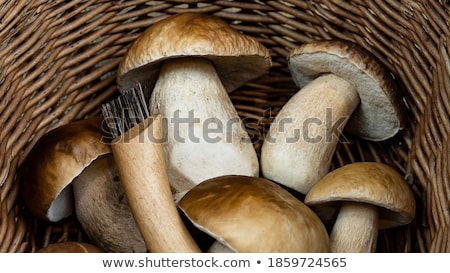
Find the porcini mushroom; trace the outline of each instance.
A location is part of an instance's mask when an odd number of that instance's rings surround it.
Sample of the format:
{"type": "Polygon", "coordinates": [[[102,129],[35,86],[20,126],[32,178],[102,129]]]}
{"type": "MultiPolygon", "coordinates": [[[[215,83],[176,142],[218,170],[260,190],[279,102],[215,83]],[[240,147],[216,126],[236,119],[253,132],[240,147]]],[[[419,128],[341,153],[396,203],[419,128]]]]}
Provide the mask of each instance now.
{"type": "Polygon", "coordinates": [[[80,242],[70,241],[65,242],[53,243],[41,248],[36,252],[38,253],[102,253],[103,251],[102,249],[90,243],[80,242]]]}
{"type": "Polygon", "coordinates": [[[390,166],[381,163],[371,162],[356,162],[344,166],[329,173],[310,190],[303,201],[316,212],[325,223],[335,221],[330,236],[331,251],[336,253],[343,252],[375,252],[378,230],[409,224],[415,216],[415,200],[411,189],[398,172],[390,166]]]}
{"type": "Polygon", "coordinates": [[[329,171],[331,161],[343,129],[366,140],[381,141],[392,137],[402,128],[405,117],[405,106],[400,92],[393,77],[377,58],[362,47],[347,41],[316,41],[296,47],[289,56],[289,67],[294,81],[301,89],[284,106],[277,115],[262,146],[261,157],[261,169],[264,177],[305,194],[329,171]]]}
{"type": "Polygon", "coordinates": [[[102,248],[105,252],[124,253],[128,253],[137,252],[142,253],[147,252],[146,245],[133,216],[121,183],[116,165],[112,154],[107,154],[97,159],[88,166],[73,181],[73,188],[75,200],[75,213],[83,229],[94,244],[102,248]]]}
{"type": "Polygon", "coordinates": [[[169,180],[176,193],[184,192],[204,180],[221,175],[236,174],[255,176],[259,175],[259,162],[251,141],[238,114],[227,93],[232,91],[245,83],[266,73],[271,65],[270,52],[255,39],[240,33],[219,18],[203,14],[183,13],[163,19],[151,26],[133,43],[122,60],[118,70],[118,86],[121,91],[142,86],[150,97],[150,114],[162,114],[168,124],[167,144],[165,147],[169,180]]]}
{"type": "Polygon", "coordinates": [[[238,175],[228,175],[210,179],[198,184],[184,195],[178,205],[181,210],[192,223],[200,230],[213,237],[216,241],[208,251],[236,252],[329,252],[329,237],[323,224],[316,214],[298,199],[280,186],[263,178],[238,175]]]}
{"type": "Polygon", "coordinates": [[[74,203],[72,183],[73,179],[79,175],[89,165],[100,156],[111,153],[110,147],[101,141],[105,136],[101,128],[102,118],[97,117],[87,119],[70,123],[57,128],[47,133],[37,141],[24,162],[21,171],[21,182],[20,187],[22,196],[25,203],[31,212],[40,219],[53,222],[59,221],[67,217],[73,213],[74,209],[74,203]]]}
{"type": "Polygon", "coordinates": [[[124,195],[117,173],[108,139],[110,137],[102,127],[103,117],[95,117],[69,123],[52,130],[39,139],[25,160],[21,173],[21,191],[24,202],[32,213],[40,219],[53,222],[57,222],[71,215],[74,211],[82,227],[90,239],[107,252],[146,252],[146,247],[137,227],[124,195]]]}

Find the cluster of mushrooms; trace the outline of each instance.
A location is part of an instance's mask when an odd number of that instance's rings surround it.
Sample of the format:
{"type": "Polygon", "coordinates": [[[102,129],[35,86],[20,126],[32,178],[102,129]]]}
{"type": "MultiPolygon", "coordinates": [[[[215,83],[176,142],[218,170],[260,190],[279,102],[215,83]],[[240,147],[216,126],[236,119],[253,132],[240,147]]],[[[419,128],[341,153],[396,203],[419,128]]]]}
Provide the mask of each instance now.
{"type": "MultiPolygon", "coordinates": [[[[148,166],[149,171],[164,167],[173,199],[152,209],[175,208],[184,224],[190,227],[188,236],[199,231],[213,239],[206,248],[194,245],[191,252],[375,252],[378,229],[410,224],[415,214],[415,200],[410,188],[401,175],[388,165],[372,162],[357,162],[329,171],[338,140],[332,133],[337,129],[330,125],[345,117],[345,130],[369,141],[381,141],[392,137],[402,128],[405,112],[403,102],[392,76],[369,52],[347,41],[318,41],[304,44],[293,50],[287,60],[294,82],[301,88],[280,110],[265,138],[259,158],[228,93],[248,82],[267,73],[271,65],[270,52],[254,38],[241,34],[216,17],[201,14],[185,13],[167,17],[147,29],[129,48],[118,69],[117,80],[119,91],[140,86],[149,98],[149,111],[170,120],[192,118],[197,121],[194,127],[167,125],[164,156],[156,166],[148,166]],[[292,190],[302,194],[303,200],[293,195],[292,190]],[[313,138],[297,137],[300,132],[313,138]],[[306,119],[314,122],[303,128],[306,119]],[[202,126],[208,121],[212,128],[202,126]],[[328,230],[325,225],[332,224],[332,229],[328,230]]],[[[150,242],[160,240],[145,232],[136,221],[123,187],[110,144],[111,139],[102,117],[91,117],[56,128],[39,139],[24,162],[21,172],[21,193],[27,207],[37,218],[55,223],[74,213],[94,246],[74,242],[41,252],[188,252],[175,243],[159,244],[157,248],[150,242]]],[[[174,230],[163,230],[170,236],[177,238],[174,230]]],[[[149,197],[153,194],[142,192],[149,197]]]]}

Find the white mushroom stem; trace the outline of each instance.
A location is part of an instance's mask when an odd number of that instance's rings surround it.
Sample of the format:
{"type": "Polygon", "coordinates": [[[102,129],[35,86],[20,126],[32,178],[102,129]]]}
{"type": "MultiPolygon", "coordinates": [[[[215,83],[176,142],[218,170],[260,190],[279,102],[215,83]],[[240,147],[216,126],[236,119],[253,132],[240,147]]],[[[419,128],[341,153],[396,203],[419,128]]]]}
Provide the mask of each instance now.
{"type": "Polygon", "coordinates": [[[200,58],[179,58],[164,61],[150,100],[150,110],[152,114],[161,114],[167,119],[168,127],[167,142],[165,146],[169,179],[175,193],[185,192],[197,184],[207,179],[223,175],[235,174],[257,176],[259,172],[259,165],[257,156],[250,138],[215,69],[210,60],[200,58]]]}
{"type": "Polygon", "coordinates": [[[339,213],[330,235],[330,242],[331,252],[336,253],[371,253],[375,251],[378,232],[378,207],[369,204],[348,202],[344,202],[339,213]]]}
{"type": "Polygon", "coordinates": [[[263,144],[261,154],[261,166],[264,177],[272,180],[305,194],[328,172],[340,135],[348,120],[360,102],[360,97],[354,86],[347,81],[332,74],[326,74],[312,81],[293,96],[278,113],[263,144]]]}

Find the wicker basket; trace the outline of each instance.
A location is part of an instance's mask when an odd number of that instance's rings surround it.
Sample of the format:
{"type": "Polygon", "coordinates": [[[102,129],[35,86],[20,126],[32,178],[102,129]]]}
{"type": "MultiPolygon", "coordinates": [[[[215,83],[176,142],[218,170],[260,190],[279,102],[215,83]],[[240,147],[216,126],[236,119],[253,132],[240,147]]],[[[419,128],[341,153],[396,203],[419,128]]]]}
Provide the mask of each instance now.
{"type": "Polygon", "coordinates": [[[297,90],[287,68],[286,58],[290,50],[299,44],[315,40],[338,38],[356,42],[375,54],[393,73],[402,87],[409,111],[406,128],[394,138],[380,143],[373,143],[348,136],[349,142],[339,144],[333,160],[332,169],[355,161],[374,161],[387,163],[400,171],[411,184],[417,199],[417,213],[415,221],[409,225],[380,232],[376,252],[450,252],[450,169],[448,164],[450,157],[450,144],[447,140],[450,133],[450,50],[447,46],[450,40],[450,6],[446,1],[428,0],[417,1],[405,0],[388,1],[374,0],[340,1],[336,0],[234,1],[122,1],[90,0],[78,1],[18,0],[14,1],[2,0],[0,4],[0,122],[1,126],[0,155],[0,252],[33,252],[50,243],[72,240],[87,241],[87,237],[74,217],[52,224],[34,219],[24,206],[18,191],[18,171],[25,157],[39,138],[51,129],[77,119],[100,114],[100,105],[116,95],[115,72],[118,64],[127,47],[148,26],[169,15],[189,11],[207,13],[223,18],[239,31],[257,38],[272,52],[273,64],[270,74],[242,87],[231,94],[233,102],[255,136],[255,146],[258,151],[272,117],[297,90]]]}

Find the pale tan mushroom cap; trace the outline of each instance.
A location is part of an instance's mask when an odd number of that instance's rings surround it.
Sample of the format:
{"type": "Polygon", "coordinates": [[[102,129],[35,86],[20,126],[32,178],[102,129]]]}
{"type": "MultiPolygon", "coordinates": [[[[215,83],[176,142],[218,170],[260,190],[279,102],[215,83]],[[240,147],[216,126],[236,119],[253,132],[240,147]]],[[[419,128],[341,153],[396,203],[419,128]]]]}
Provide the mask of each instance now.
{"type": "Polygon", "coordinates": [[[193,13],[184,13],[168,17],[159,21],[144,31],[130,47],[120,63],[117,74],[119,90],[123,91],[134,87],[139,83],[143,84],[148,90],[152,90],[158,74],[161,61],[172,58],[189,57],[203,57],[212,61],[221,80],[226,90],[230,92],[247,82],[268,72],[271,62],[269,51],[254,38],[242,34],[232,28],[224,21],[216,17],[193,13]]]}
{"type": "Polygon", "coordinates": [[[274,183],[262,178],[233,175],[209,179],[199,184],[188,192],[179,202],[179,207],[195,226],[213,237],[220,242],[238,252],[330,252],[329,238],[326,230],[322,222],[314,212],[284,189],[274,183]]]}
{"type": "Polygon", "coordinates": [[[305,198],[304,202],[316,212],[321,217],[324,222],[331,222],[338,212],[341,202],[345,201],[360,202],[374,205],[379,207],[379,226],[381,229],[394,227],[407,224],[411,222],[415,215],[416,206],[414,196],[411,189],[398,172],[388,165],[372,162],[355,162],[357,163],[348,164],[329,173],[318,182],[308,193],[305,198]]]}
{"type": "Polygon", "coordinates": [[[368,140],[379,141],[387,139],[395,135],[404,126],[406,109],[401,92],[395,80],[386,67],[370,52],[356,44],[346,41],[317,41],[301,45],[292,51],[289,58],[289,66],[294,82],[301,88],[314,79],[323,74],[332,73],[346,80],[355,86],[359,94],[361,102],[350,118],[345,129],[350,132],[368,140]]]}
{"type": "Polygon", "coordinates": [[[25,203],[31,212],[37,217],[44,220],[55,222],[60,220],[70,215],[74,209],[73,192],[71,183],[75,177],[79,175],[90,163],[98,157],[105,154],[111,153],[110,146],[101,140],[107,135],[101,128],[102,117],[97,117],[88,119],[70,123],[52,130],[39,139],[27,157],[23,165],[21,172],[21,192],[25,203]]]}

